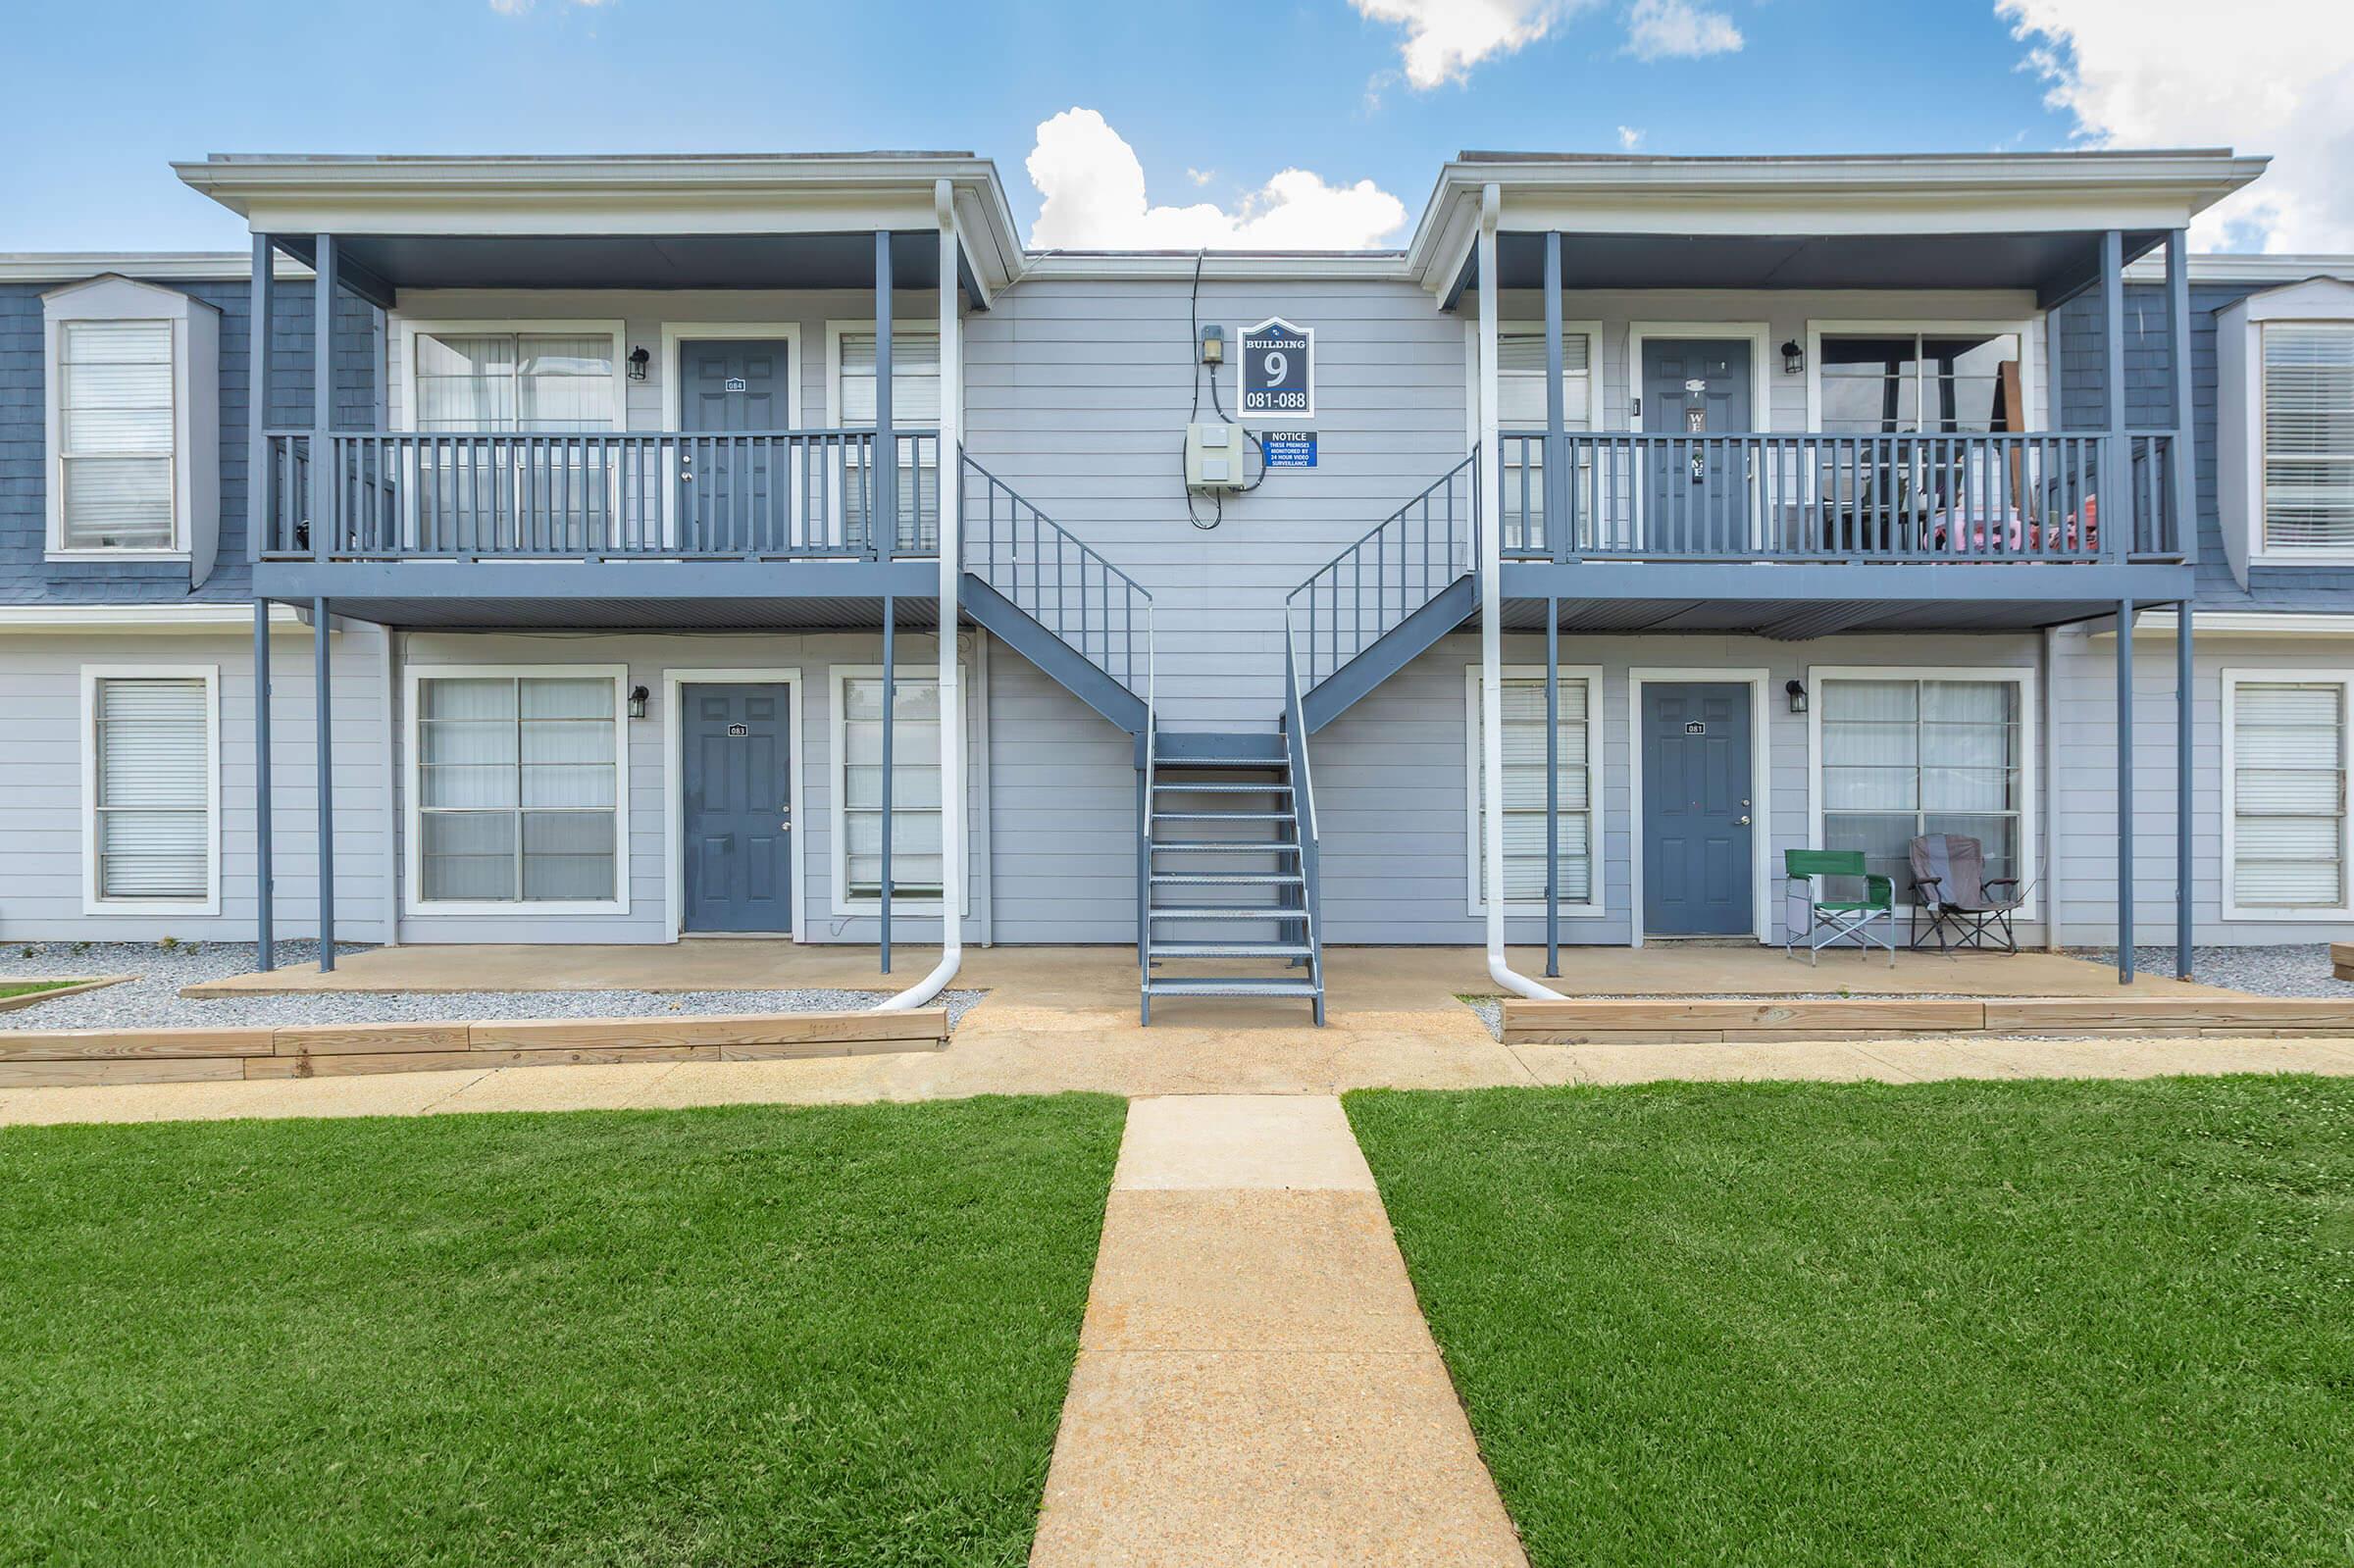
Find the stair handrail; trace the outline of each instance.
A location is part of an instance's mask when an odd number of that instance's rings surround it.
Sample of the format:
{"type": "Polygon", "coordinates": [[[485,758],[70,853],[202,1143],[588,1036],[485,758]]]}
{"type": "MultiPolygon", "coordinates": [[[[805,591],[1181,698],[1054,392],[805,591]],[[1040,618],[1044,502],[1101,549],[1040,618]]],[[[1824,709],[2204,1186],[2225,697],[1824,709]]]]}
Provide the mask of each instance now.
{"type": "Polygon", "coordinates": [[[1149,597],[1146,606],[1146,726],[1143,743],[1144,782],[1140,809],[1137,893],[1138,905],[1137,941],[1141,984],[1149,986],[1151,850],[1157,723],[1156,642],[1153,634],[1152,610],[1149,597]]]}
{"type": "Polygon", "coordinates": [[[1287,624],[1294,610],[1306,615],[1303,686],[1310,690],[1378,640],[1381,635],[1477,568],[1477,454],[1475,450],[1344,549],[1286,595],[1287,624]],[[1330,604],[1319,650],[1319,593],[1330,604]],[[1368,632],[1366,568],[1372,564],[1372,618],[1368,632]],[[1352,614],[1345,633],[1341,614],[1343,591],[1350,595],[1352,614]],[[1394,582],[1396,592],[1395,615],[1390,594],[1394,582]]]}
{"type": "Polygon", "coordinates": [[[1307,930],[1307,945],[1315,951],[1321,930],[1320,909],[1320,840],[1304,708],[1305,687],[1301,679],[1297,617],[1288,603],[1285,614],[1285,731],[1295,787],[1293,798],[1300,841],[1303,881],[1303,904],[1307,930]]]}
{"type": "Polygon", "coordinates": [[[968,492],[963,505],[962,567],[1132,693],[1137,691],[1140,659],[1136,624],[1142,619],[1149,659],[1152,595],[1141,583],[965,453],[960,453],[963,482],[976,477],[983,485],[978,501],[968,492]],[[1071,626],[1071,589],[1077,589],[1076,636],[1071,626]],[[1100,603],[1102,614],[1091,619],[1090,606],[1100,603]]]}

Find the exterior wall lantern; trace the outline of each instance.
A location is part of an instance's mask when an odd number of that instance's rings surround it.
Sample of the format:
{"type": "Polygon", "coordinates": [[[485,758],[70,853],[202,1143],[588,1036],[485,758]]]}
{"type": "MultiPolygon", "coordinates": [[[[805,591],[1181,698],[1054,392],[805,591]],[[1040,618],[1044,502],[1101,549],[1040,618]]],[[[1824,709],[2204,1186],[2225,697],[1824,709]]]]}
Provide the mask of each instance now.
{"type": "Polygon", "coordinates": [[[1790,679],[1785,685],[1789,712],[1795,715],[1805,715],[1809,710],[1809,694],[1803,683],[1796,679],[1790,679]]]}
{"type": "Polygon", "coordinates": [[[647,716],[649,693],[648,688],[642,684],[633,685],[628,697],[627,711],[629,719],[641,720],[647,716]]]}
{"type": "Polygon", "coordinates": [[[648,351],[641,345],[631,350],[627,359],[629,379],[636,381],[644,381],[647,378],[650,356],[648,351]]]}
{"type": "Polygon", "coordinates": [[[1786,375],[1796,376],[1802,374],[1805,367],[1804,349],[1796,339],[1785,340],[1780,350],[1786,375]]]}

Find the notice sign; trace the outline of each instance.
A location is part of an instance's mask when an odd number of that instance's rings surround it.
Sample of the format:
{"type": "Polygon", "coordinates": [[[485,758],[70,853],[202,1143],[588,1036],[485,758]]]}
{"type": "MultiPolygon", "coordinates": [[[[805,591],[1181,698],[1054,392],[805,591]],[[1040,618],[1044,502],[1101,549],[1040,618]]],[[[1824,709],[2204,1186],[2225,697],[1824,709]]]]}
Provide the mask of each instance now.
{"type": "Polygon", "coordinates": [[[1271,416],[1313,418],[1313,329],[1295,327],[1279,318],[1271,318],[1255,326],[1243,329],[1238,335],[1239,412],[1244,418],[1271,416]]]}
{"type": "Polygon", "coordinates": [[[1317,437],[1313,430],[1266,430],[1259,435],[1264,464],[1267,469],[1311,469],[1317,467],[1317,437]]]}

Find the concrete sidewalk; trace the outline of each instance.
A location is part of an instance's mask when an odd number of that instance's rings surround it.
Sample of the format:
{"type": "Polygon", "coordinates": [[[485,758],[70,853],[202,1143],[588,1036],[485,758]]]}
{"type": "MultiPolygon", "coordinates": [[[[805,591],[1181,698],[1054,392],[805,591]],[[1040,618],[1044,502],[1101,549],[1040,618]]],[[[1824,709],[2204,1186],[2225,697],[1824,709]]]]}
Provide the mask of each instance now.
{"type": "Polygon", "coordinates": [[[1336,1097],[1209,1095],[1136,1099],[1132,1102],[1082,1339],[1049,1478],[1033,1568],[1209,1565],[1523,1565],[1525,1560],[1417,1305],[1373,1182],[1336,1097]]]}

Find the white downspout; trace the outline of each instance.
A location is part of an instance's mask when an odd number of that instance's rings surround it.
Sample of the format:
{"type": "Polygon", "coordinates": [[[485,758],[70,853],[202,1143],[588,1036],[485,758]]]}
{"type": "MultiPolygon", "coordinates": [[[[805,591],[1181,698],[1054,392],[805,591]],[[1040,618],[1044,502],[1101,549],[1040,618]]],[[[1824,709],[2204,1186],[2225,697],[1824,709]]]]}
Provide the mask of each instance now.
{"type": "Polygon", "coordinates": [[[1480,510],[1479,546],[1483,835],[1487,962],[1491,978],[1506,989],[1535,999],[1562,999],[1561,994],[1510,970],[1506,961],[1504,844],[1503,751],[1501,704],[1501,507],[1499,346],[1498,228],[1502,202],[1498,185],[1483,186],[1477,251],[1479,325],[1478,391],[1480,510]]]}
{"type": "Polygon", "coordinates": [[[942,730],[941,764],[943,879],[942,952],[937,966],[917,983],[878,1005],[877,1011],[907,1011],[931,1001],[959,971],[967,876],[965,821],[965,716],[957,653],[961,549],[961,424],[962,404],[959,257],[951,182],[943,178],[935,183],[935,207],[939,229],[939,312],[941,413],[938,445],[939,664],[938,673],[942,730]]]}

